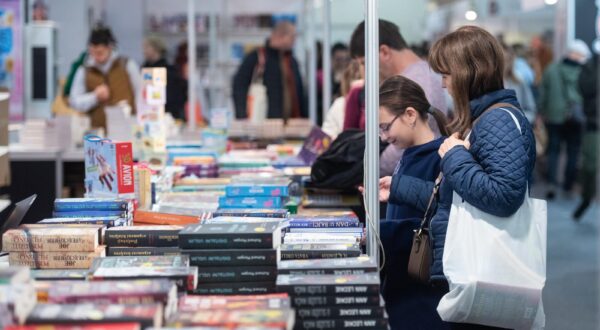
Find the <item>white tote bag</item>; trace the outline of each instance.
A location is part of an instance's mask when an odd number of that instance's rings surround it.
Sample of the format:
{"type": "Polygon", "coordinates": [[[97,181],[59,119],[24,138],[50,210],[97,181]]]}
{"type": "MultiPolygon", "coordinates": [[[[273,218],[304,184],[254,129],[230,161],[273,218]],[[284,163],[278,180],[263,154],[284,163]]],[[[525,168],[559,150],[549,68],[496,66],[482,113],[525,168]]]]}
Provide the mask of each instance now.
{"type": "MultiPolygon", "coordinates": [[[[513,329],[543,329],[545,325],[545,317],[542,304],[542,290],[545,284],[546,276],[547,210],[546,201],[530,198],[527,190],[524,202],[515,214],[509,217],[497,217],[484,212],[471,205],[454,192],[447,231],[443,257],[444,272],[449,284],[449,292],[441,300],[437,308],[438,313],[444,321],[485,325],[513,329]]],[[[501,109],[510,113],[520,131],[517,119],[509,110],[501,109]]]]}
{"type": "Polygon", "coordinates": [[[258,48],[257,53],[258,61],[253,73],[252,81],[249,87],[247,98],[247,111],[248,117],[252,123],[262,123],[267,117],[267,110],[268,104],[267,89],[263,81],[265,67],[266,57],[264,48],[258,48]]]}

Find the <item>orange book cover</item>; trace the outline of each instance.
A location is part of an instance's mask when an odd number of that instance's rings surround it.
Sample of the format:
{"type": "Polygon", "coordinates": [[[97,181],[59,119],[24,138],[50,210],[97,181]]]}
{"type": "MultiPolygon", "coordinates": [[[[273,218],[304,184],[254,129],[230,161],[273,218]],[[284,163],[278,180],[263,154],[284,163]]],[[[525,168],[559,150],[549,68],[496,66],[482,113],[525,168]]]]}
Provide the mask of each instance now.
{"type": "Polygon", "coordinates": [[[134,214],[134,221],[133,221],[136,226],[141,224],[146,225],[181,225],[196,224],[200,222],[200,218],[193,216],[180,215],[174,214],[154,212],[149,211],[137,210],[134,214]]]}

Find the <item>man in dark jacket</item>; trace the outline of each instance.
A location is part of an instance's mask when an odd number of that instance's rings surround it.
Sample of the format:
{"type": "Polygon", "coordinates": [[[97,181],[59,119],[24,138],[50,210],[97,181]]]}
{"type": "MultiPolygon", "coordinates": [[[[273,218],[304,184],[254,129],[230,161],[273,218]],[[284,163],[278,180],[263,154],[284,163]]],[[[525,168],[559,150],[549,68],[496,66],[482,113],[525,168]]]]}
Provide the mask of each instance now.
{"type": "Polygon", "coordinates": [[[581,195],[582,199],[581,203],[578,207],[573,216],[575,220],[579,220],[589,206],[596,192],[598,157],[598,149],[600,137],[598,130],[598,58],[600,55],[595,55],[582,69],[579,78],[579,86],[583,100],[583,108],[586,118],[582,147],[582,160],[581,165],[580,180],[582,187],[581,195]]]}
{"type": "Polygon", "coordinates": [[[264,47],[257,49],[246,56],[233,79],[233,98],[237,119],[248,118],[247,107],[247,98],[249,89],[259,61],[259,53],[263,55],[265,60],[263,78],[263,83],[266,87],[268,101],[267,118],[294,118],[307,117],[307,111],[304,90],[298,64],[292,53],[292,49],[296,38],[296,30],[293,24],[284,20],[275,26],[264,47]]]}

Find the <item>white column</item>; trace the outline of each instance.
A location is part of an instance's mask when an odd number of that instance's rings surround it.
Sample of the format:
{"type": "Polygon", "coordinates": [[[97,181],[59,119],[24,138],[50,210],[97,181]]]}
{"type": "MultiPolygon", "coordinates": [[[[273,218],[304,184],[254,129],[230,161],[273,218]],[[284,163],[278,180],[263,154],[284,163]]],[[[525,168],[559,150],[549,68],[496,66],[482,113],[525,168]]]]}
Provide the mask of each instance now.
{"type": "Polygon", "coordinates": [[[365,87],[366,99],[366,132],[365,171],[366,206],[367,221],[371,221],[367,231],[367,253],[375,260],[379,261],[378,251],[379,215],[379,152],[379,138],[378,130],[379,118],[378,114],[379,104],[379,54],[378,17],[378,0],[365,0],[366,6],[365,33],[365,45],[366,83],[365,87]]]}
{"type": "Polygon", "coordinates": [[[312,123],[316,125],[317,111],[316,79],[317,59],[315,40],[315,34],[314,27],[315,23],[314,12],[314,0],[306,0],[306,12],[307,20],[306,29],[308,44],[309,55],[308,62],[308,75],[309,117],[312,123]]]}
{"type": "Polygon", "coordinates": [[[191,131],[195,130],[196,126],[196,114],[195,110],[196,96],[196,41],[195,15],[196,17],[195,8],[195,0],[188,0],[188,10],[187,15],[188,31],[188,108],[189,106],[188,129],[191,131]]]}
{"type": "Polygon", "coordinates": [[[331,103],[332,86],[331,75],[331,5],[331,0],[324,0],[323,11],[323,50],[322,54],[323,72],[323,98],[322,102],[323,122],[331,103]]]}

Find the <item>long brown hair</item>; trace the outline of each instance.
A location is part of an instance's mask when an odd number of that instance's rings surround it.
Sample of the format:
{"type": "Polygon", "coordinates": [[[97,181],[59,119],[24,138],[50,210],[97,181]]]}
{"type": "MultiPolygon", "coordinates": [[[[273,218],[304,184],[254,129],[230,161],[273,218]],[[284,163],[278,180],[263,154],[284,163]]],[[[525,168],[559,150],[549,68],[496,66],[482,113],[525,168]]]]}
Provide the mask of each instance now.
{"type": "Polygon", "coordinates": [[[451,76],[451,93],[454,103],[455,118],[450,124],[451,130],[459,132],[462,137],[471,127],[472,121],[469,102],[488,93],[498,90],[503,89],[504,57],[502,46],[490,33],[481,28],[473,26],[464,26],[440,39],[432,46],[429,57],[430,66],[435,72],[451,76]]]}
{"type": "Polygon", "coordinates": [[[384,107],[395,115],[400,115],[404,113],[408,107],[414,108],[419,114],[420,119],[426,123],[428,120],[428,114],[432,114],[437,124],[442,135],[447,136],[448,134],[445,116],[441,111],[431,106],[427,99],[424,91],[417,83],[410,79],[402,76],[393,76],[383,82],[380,88],[379,99],[380,107],[384,107]]]}

